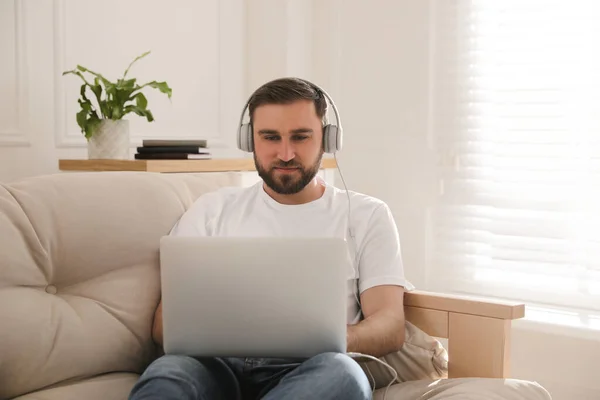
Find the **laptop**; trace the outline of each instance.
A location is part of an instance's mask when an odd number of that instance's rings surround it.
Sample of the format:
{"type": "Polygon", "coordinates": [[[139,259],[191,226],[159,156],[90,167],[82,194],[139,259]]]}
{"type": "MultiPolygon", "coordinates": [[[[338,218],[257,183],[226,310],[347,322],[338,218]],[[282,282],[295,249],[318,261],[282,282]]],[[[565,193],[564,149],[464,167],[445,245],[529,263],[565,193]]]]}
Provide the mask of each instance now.
{"type": "Polygon", "coordinates": [[[346,241],[340,238],[226,237],[196,237],[166,236],[160,240],[160,255],[163,313],[163,346],[165,353],[204,357],[308,358],[323,352],[346,352],[347,252],[346,241]]]}

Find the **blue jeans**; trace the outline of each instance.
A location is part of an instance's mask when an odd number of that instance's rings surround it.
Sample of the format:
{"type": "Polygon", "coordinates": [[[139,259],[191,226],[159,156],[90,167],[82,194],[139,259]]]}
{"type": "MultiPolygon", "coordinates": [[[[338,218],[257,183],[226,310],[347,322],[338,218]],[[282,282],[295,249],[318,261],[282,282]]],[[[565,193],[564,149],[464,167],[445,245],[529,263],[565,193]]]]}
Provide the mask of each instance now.
{"type": "Polygon", "coordinates": [[[154,361],[141,376],[131,391],[130,400],[172,399],[183,400],[241,400],[318,399],[371,400],[372,392],[368,379],[359,365],[347,355],[336,353],[324,353],[308,359],[301,360],[238,358],[194,358],[185,356],[165,355],[154,361]]]}

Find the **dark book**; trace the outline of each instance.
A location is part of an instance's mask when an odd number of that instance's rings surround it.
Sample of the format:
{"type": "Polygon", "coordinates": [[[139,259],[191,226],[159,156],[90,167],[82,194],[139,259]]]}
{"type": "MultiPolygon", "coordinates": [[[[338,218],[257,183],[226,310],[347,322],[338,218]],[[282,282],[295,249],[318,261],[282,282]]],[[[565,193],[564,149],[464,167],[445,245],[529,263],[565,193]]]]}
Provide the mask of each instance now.
{"type": "Polygon", "coordinates": [[[169,159],[173,160],[192,159],[210,159],[212,158],[210,154],[198,154],[176,153],[162,153],[140,154],[138,153],[134,155],[135,159],[142,160],[165,160],[169,159]]]}
{"type": "Polygon", "coordinates": [[[137,152],[141,154],[169,153],[187,153],[204,154],[208,154],[208,150],[206,148],[195,146],[152,146],[150,147],[137,147],[137,152]]]}
{"type": "Polygon", "coordinates": [[[141,144],[145,147],[175,146],[189,146],[202,147],[207,148],[207,140],[203,139],[143,139],[141,144]]]}

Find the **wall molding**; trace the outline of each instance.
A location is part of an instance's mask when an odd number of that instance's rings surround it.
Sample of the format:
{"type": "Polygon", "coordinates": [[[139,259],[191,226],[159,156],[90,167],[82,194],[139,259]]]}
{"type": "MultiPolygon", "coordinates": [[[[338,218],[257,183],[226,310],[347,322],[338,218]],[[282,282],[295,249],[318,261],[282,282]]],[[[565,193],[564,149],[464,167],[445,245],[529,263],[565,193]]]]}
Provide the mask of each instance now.
{"type": "MultiPolygon", "coordinates": [[[[231,124],[236,115],[231,112],[242,102],[245,75],[244,62],[245,55],[244,26],[244,0],[216,0],[218,5],[218,45],[219,49],[218,70],[218,98],[215,103],[217,108],[217,132],[204,132],[176,135],[181,138],[192,138],[205,137],[218,148],[229,147],[235,143],[235,128],[237,121],[231,124]]],[[[87,141],[79,130],[75,131],[67,129],[67,121],[75,116],[67,116],[67,93],[62,73],[66,68],[66,7],[65,0],[54,0],[53,4],[55,93],[54,98],[55,124],[54,129],[55,147],[60,148],[76,148],[87,147],[87,141]]],[[[142,136],[132,133],[130,139],[130,147],[134,148],[140,144],[143,138],[151,138],[146,135],[142,136]]],[[[161,136],[176,136],[170,130],[169,133],[161,136]]]]}
{"type": "Polygon", "coordinates": [[[237,143],[236,135],[239,123],[239,117],[246,100],[244,93],[246,83],[246,12],[245,5],[247,0],[218,0],[219,14],[218,47],[219,57],[219,135],[219,143],[236,153],[237,143]]]}
{"type": "Polygon", "coordinates": [[[17,109],[17,125],[16,129],[4,130],[0,130],[0,147],[27,147],[31,146],[31,142],[29,134],[25,128],[25,123],[27,115],[28,97],[28,66],[26,62],[25,22],[23,0],[14,0],[15,42],[15,52],[14,56],[16,80],[17,86],[16,85],[15,97],[17,109]]]}

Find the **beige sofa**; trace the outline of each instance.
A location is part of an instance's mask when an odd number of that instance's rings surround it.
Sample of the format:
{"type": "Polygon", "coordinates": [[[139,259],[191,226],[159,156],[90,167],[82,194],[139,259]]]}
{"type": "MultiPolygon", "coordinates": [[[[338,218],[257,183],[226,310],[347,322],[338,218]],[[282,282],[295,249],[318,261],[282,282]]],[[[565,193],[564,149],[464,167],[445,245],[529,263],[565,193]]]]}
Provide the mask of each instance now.
{"type": "MultiPolygon", "coordinates": [[[[87,173],[66,173],[32,178],[0,185],[0,399],[41,400],[124,400],[139,375],[158,353],[150,337],[153,314],[160,295],[158,255],[158,242],[199,195],[225,185],[240,185],[239,176],[232,172],[194,175],[135,172],[92,172],[87,173]]],[[[481,376],[508,378],[507,349],[510,320],[519,317],[520,305],[482,303],[436,296],[424,293],[407,294],[407,312],[414,334],[404,350],[393,360],[400,369],[407,368],[401,377],[409,382],[393,385],[386,399],[550,399],[548,393],[534,382],[502,379],[436,379],[447,377],[481,376]],[[450,352],[450,371],[444,369],[445,351],[440,351],[437,342],[416,327],[438,336],[446,336],[457,343],[455,360],[450,352]],[[480,356],[463,351],[472,339],[480,356]],[[490,346],[478,332],[492,338],[490,346]],[[483,330],[470,330],[480,322],[483,330]]],[[[383,398],[381,389],[376,391],[376,398],[383,398]]]]}

